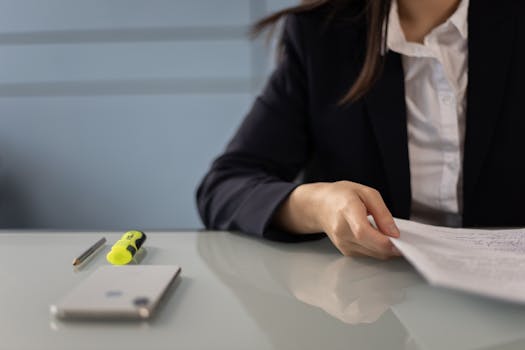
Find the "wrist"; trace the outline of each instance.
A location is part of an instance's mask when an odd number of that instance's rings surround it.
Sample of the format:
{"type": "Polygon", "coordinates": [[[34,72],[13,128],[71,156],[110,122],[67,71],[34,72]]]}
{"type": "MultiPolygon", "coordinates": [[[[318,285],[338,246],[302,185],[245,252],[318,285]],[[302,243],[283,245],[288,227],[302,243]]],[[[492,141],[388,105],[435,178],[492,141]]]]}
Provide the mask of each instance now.
{"type": "Polygon", "coordinates": [[[313,183],[298,186],[283,203],[277,212],[274,221],[276,225],[290,232],[304,234],[317,233],[323,231],[321,220],[322,197],[321,193],[322,187],[326,184],[320,183],[313,183]]]}

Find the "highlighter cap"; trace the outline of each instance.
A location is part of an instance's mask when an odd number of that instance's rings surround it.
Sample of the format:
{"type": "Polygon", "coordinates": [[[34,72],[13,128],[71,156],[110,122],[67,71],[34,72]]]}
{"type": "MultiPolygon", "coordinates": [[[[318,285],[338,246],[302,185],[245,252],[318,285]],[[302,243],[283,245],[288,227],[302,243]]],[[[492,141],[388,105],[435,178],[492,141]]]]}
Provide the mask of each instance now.
{"type": "Polygon", "coordinates": [[[132,253],[125,247],[121,246],[114,246],[111,250],[107,255],[106,257],[108,262],[114,265],[123,265],[127,264],[132,261],[133,257],[132,253]]]}

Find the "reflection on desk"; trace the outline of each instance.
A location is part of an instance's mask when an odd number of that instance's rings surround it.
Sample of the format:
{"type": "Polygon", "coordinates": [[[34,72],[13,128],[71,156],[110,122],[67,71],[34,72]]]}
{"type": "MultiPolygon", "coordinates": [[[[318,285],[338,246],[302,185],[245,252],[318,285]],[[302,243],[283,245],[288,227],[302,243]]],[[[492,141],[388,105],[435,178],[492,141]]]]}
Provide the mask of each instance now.
{"type": "MultiPolygon", "coordinates": [[[[198,252],[209,267],[231,290],[242,303],[246,310],[264,332],[272,343],[274,349],[321,349],[327,346],[331,349],[405,349],[407,334],[392,312],[386,313],[371,326],[363,324],[357,324],[351,327],[316,307],[298,300],[292,291],[293,285],[300,287],[300,279],[307,278],[303,286],[321,286],[316,278],[329,263],[340,259],[341,255],[326,240],[297,244],[286,244],[264,241],[234,233],[226,235],[221,233],[211,236],[199,236],[197,240],[198,252]],[[381,337],[375,335],[380,331],[381,337]]],[[[370,267],[379,262],[369,260],[370,267]]],[[[418,276],[412,272],[412,277],[417,280],[418,276]]],[[[340,299],[345,300],[344,296],[340,294],[340,299]]]]}
{"type": "MultiPolygon", "coordinates": [[[[525,334],[522,329],[525,319],[525,307],[501,302],[429,286],[404,259],[397,259],[384,262],[365,258],[351,258],[341,256],[328,240],[298,244],[283,244],[261,241],[256,244],[248,237],[232,233],[231,237],[220,235],[198,237],[198,251],[211,268],[241,299],[245,299],[245,307],[260,324],[271,333],[286,313],[271,316],[267,307],[261,308],[257,305],[283,305],[283,300],[292,296],[305,304],[319,308],[337,320],[348,325],[368,324],[367,328],[359,328],[359,333],[366,329],[370,340],[370,332],[384,341],[385,349],[401,348],[406,349],[523,349],[525,345],[525,334]],[[396,344],[387,340],[392,329],[397,328],[395,324],[401,324],[405,329],[403,340],[396,344]],[[263,301],[251,298],[257,291],[262,294],[263,301]],[[392,310],[398,321],[394,322],[391,317],[392,310]],[[383,327],[386,320],[388,328],[383,327]]],[[[297,322],[304,325],[308,332],[316,332],[319,328],[311,327],[310,320],[298,317],[286,320],[291,324],[297,322]]],[[[363,340],[354,335],[352,340],[363,340]]],[[[349,333],[356,327],[344,330],[349,333]]],[[[375,348],[369,343],[367,348],[375,348]]]]}
{"type": "Polygon", "coordinates": [[[400,258],[387,263],[367,258],[353,258],[341,256],[328,240],[324,240],[313,246],[293,246],[289,244],[282,246],[268,246],[264,241],[255,249],[246,247],[245,238],[233,239],[218,235],[199,239],[199,250],[205,260],[209,261],[214,270],[225,275],[234,273],[237,280],[249,281],[259,288],[268,289],[270,285],[277,283],[282,287],[286,294],[291,294],[304,303],[320,308],[330,315],[348,324],[373,323],[394,304],[403,299],[405,288],[412,285],[422,283],[421,278],[415,274],[409,264],[400,258]],[[264,249],[255,256],[259,249],[264,249]]]}

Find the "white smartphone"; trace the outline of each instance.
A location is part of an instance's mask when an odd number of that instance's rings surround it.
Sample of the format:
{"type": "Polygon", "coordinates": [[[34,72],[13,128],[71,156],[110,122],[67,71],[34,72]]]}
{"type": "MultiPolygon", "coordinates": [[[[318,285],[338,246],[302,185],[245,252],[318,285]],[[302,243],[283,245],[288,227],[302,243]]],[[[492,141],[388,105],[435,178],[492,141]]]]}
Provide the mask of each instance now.
{"type": "Polygon", "coordinates": [[[140,265],[104,266],[98,269],[55,304],[50,306],[50,311],[55,317],[63,319],[146,319],[150,318],[168,289],[175,281],[181,270],[179,266],[140,265]]]}

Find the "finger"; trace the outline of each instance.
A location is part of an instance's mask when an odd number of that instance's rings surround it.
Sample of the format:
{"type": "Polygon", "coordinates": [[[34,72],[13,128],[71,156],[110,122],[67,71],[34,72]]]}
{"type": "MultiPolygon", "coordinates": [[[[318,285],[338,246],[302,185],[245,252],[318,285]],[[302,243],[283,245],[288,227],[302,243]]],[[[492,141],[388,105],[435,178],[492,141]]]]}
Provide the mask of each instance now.
{"type": "Polygon", "coordinates": [[[399,230],[397,227],[391,214],[378,191],[368,187],[366,187],[356,192],[361,199],[371,215],[372,215],[377,226],[381,232],[387,235],[397,238],[400,236],[399,230]]]}
{"type": "Polygon", "coordinates": [[[353,237],[350,240],[366,248],[382,255],[393,255],[393,245],[390,241],[389,238],[380,232],[371,225],[367,218],[367,210],[364,204],[358,200],[349,202],[343,213],[343,214],[349,226],[353,237]]]}

